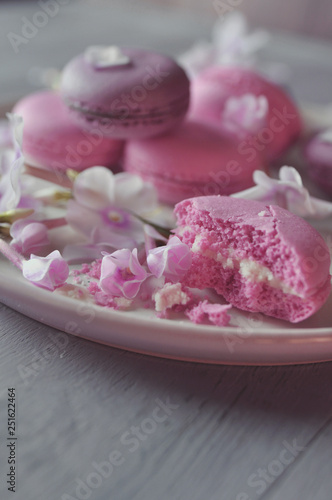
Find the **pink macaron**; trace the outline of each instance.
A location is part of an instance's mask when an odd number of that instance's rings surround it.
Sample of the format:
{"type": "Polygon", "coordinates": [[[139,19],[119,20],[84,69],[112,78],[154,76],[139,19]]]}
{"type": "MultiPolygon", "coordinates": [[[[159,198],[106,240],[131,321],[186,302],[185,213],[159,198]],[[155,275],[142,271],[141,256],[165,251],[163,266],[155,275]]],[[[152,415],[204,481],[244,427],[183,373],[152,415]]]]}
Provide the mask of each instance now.
{"type": "Polygon", "coordinates": [[[189,81],[183,69],[171,58],[161,54],[136,48],[125,48],[96,46],[90,47],[82,54],[70,61],[62,72],[61,93],[65,103],[72,111],[73,116],[83,125],[89,129],[102,128],[103,132],[109,136],[123,139],[149,137],[163,133],[171,129],[184,118],[189,106],[189,81]]]}
{"type": "Polygon", "coordinates": [[[331,288],[331,277],[329,273],[331,260],[328,248],[324,240],[316,230],[303,219],[277,206],[267,206],[261,202],[227,197],[213,196],[189,199],[178,204],[175,209],[178,220],[177,236],[192,249],[192,265],[184,279],[184,284],[201,289],[209,287],[213,288],[234,306],[247,311],[258,312],[295,323],[306,319],[318,310],[328,298],[331,288]]]}
{"type": "Polygon", "coordinates": [[[79,171],[97,165],[111,167],[117,164],[122,154],[124,142],[106,137],[101,132],[96,130],[92,134],[82,129],[70,118],[70,114],[59,95],[52,91],[43,91],[26,96],[15,105],[13,112],[22,116],[24,125],[23,134],[23,153],[27,164],[44,169],[59,172],[64,172],[68,169],[79,171]]]}
{"type": "Polygon", "coordinates": [[[211,67],[200,74],[191,82],[191,103],[189,113],[191,118],[214,123],[220,127],[229,129],[233,126],[234,134],[239,136],[241,153],[252,159],[258,153],[263,154],[269,161],[278,159],[299,136],[302,129],[301,117],[297,107],[283,89],[252,70],[243,67],[221,66],[211,67]]]}
{"type": "Polygon", "coordinates": [[[264,160],[257,155],[254,160],[250,162],[239,152],[237,142],[230,136],[207,124],[190,121],[186,121],[172,133],[149,139],[145,139],[128,141],[125,148],[123,164],[124,170],[140,175],[143,179],[152,183],[156,188],[161,201],[170,204],[174,204],[184,199],[196,196],[223,194],[227,195],[251,187],[253,183],[253,171],[264,169],[264,160]]]}
{"type": "Polygon", "coordinates": [[[308,172],[312,180],[322,189],[332,197],[332,129],[327,129],[313,135],[306,143],[303,150],[304,156],[308,164],[308,172]]]}

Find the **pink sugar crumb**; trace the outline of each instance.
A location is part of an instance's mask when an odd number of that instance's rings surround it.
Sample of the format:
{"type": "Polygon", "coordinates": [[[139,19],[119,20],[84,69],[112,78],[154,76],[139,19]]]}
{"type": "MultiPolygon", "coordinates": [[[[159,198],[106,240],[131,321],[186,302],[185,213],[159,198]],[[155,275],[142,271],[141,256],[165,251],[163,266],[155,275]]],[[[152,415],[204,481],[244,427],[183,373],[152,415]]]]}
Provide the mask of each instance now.
{"type": "Polygon", "coordinates": [[[90,282],[88,286],[88,291],[92,294],[90,295],[95,295],[96,293],[102,291],[96,282],[90,282]]]}
{"type": "Polygon", "coordinates": [[[199,304],[188,310],[185,313],[193,323],[198,324],[206,323],[208,321],[214,325],[221,327],[227,326],[229,323],[231,318],[227,311],[233,306],[229,305],[215,304],[210,303],[206,300],[199,302],[199,304]]]}
{"type": "Polygon", "coordinates": [[[89,272],[87,274],[91,277],[99,280],[101,275],[101,267],[102,259],[99,259],[91,263],[89,272]]]}
{"type": "Polygon", "coordinates": [[[99,260],[94,261],[90,264],[88,263],[84,263],[82,264],[80,269],[76,269],[71,271],[72,276],[76,277],[84,275],[100,280],[101,269],[101,265],[102,259],[97,259],[99,260]]]}
{"type": "Polygon", "coordinates": [[[88,273],[90,269],[90,265],[86,263],[84,263],[83,265],[82,263],[81,270],[81,274],[88,274],[88,273]]]}
{"type": "Polygon", "coordinates": [[[124,310],[128,309],[131,305],[133,301],[120,297],[115,297],[109,296],[102,291],[96,282],[91,282],[88,287],[88,290],[93,297],[94,295],[95,303],[102,307],[106,307],[111,308],[115,310],[124,310]]]}

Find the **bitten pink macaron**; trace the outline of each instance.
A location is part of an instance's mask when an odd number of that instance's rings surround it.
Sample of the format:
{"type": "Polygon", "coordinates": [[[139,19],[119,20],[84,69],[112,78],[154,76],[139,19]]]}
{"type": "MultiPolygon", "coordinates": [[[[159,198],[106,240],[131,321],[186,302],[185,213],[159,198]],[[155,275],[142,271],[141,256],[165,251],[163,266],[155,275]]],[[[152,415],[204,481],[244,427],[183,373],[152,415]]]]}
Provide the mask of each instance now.
{"type": "Polygon", "coordinates": [[[26,161],[29,165],[49,170],[62,171],[69,169],[80,171],[92,166],[98,165],[112,167],[119,161],[123,148],[123,141],[112,139],[97,131],[90,133],[78,127],[72,120],[66,107],[57,93],[50,91],[43,91],[26,96],[15,105],[13,112],[22,116],[24,125],[23,142],[23,153],[26,161]]]}
{"type": "Polygon", "coordinates": [[[149,137],[163,133],[171,129],[182,120],[186,113],[189,105],[189,81],[183,69],[171,58],[155,52],[134,48],[125,48],[96,46],[90,47],[82,54],[70,61],[63,70],[61,88],[61,92],[65,103],[72,110],[73,114],[80,123],[89,128],[102,127],[103,132],[111,136],[125,139],[130,138],[149,137]]]}
{"type": "Polygon", "coordinates": [[[174,204],[186,198],[205,195],[230,194],[251,187],[253,183],[253,172],[258,169],[262,170],[265,162],[257,155],[254,160],[250,162],[239,152],[237,142],[232,138],[207,124],[190,121],[186,121],[172,133],[149,139],[128,141],[125,148],[123,168],[127,171],[140,175],[143,179],[152,183],[156,187],[160,200],[169,204],[174,204]]]}
{"type": "Polygon", "coordinates": [[[332,127],[331,129],[327,129],[316,134],[308,140],[304,147],[304,156],[308,163],[309,167],[308,171],[311,179],[332,197],[332,127]]]}
{"type": "Polygon", "coordinates": [[[191,82],[191,102],[189,114],[191,118],[214,123],[223,128],[233,129],[235,135],[238,135],[242,154],[250,159],[259,153],[264,155],[269,160],[275,160],[297,139],[301,132],[302,126],[299,110],[282,88],[269,81],[252,70],[240,67],[211,67],[200,74],[191,82]]]}
{"type": "Polygon", "coordinates": [[[192,249],[192,265],[184,279],[185,285],[201,289],[208,287],[213,288],[234,306],[247,311],[258,312],[296,323],[309,317],[323,305],[329,296],[331,288],[331,277],[329,273],[331,259],[327,245],[319,233],[303,219],[277,206],[268,206],[259,202],[228,197],[213,196],[189,199],[178,204],[175,209],[178,220],[177,235],[192,249]]]}

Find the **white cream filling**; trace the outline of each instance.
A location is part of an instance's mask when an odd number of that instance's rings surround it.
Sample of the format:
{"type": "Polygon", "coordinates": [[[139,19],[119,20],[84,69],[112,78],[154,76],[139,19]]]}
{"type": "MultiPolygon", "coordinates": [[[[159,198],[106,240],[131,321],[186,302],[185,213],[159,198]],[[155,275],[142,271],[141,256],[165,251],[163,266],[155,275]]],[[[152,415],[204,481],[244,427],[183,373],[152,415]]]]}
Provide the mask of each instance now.
{"type": "Polygon", "coordinates": [[[186,293],[182,290],[181,283],[172,284],[170,283],[166,283],[163,288],[159,290],[152,296],[155,301],[155,309],[157,312],[161,312],[173,307],[175,305],[185,305],[189,302],[190,298],[186,293]]]}
{"type": "Polygon", "coordinates": [[[283,282],[280,278],[274,276],[274,275],[270,269],[254,260],[248,259],[242,259],[237,257],[234,249],[228,248],[228,256],[225,256],[220,253],[216,253],[210,249],[203,250],[199,247],[203,237],[202,235],[197,235],[191,250],[195,253],[200,253],[202,255],[221,263],[224,269],[237,269],[241,276],[242,276],[252,283],[265,283],[269,286],[276,289],[282,290],[283,293],[294,295],[299,297],[303,297],[291,287],[283,282]]]}

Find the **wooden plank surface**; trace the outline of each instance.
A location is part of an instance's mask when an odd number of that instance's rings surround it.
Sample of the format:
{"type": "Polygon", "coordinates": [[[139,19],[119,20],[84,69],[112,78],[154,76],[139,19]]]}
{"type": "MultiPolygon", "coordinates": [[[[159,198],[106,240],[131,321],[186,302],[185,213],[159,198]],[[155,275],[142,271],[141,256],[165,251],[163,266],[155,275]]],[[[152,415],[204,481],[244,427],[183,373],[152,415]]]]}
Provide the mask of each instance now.
{"type": "MultiPolygon", "coordinates": [[[[86,485],[99,478],[91,476],[102,462],[109,461],[109,454],[119,451],[122,461],[107,478],[101,478],[99,486],[91,490],[91,498],[103,500],[206,499],[276,499],[328,500],[332,485],[330,466],[332,455],[331,438],[332,394],[331,389],[332,363],[291,367],[243,367],[211,366],[157,359],[117,350],[66,335],[28,319],[0,305],[1,323],[0,349],[1,385],[1,432],[5,435],[6,387],[16,386],[18,405],[18,498],[68,499],[67,495],[78,498],[76,489],[80,479],[86,485]],[[155,421],[155,415],[164,421],[155,421]]],[[[13,498],[6,491],[2,476],[0,488],[1,499],[13,498]]],[[[0,470],[5,471],[4,441],[2,440],[0,470]]]]}

